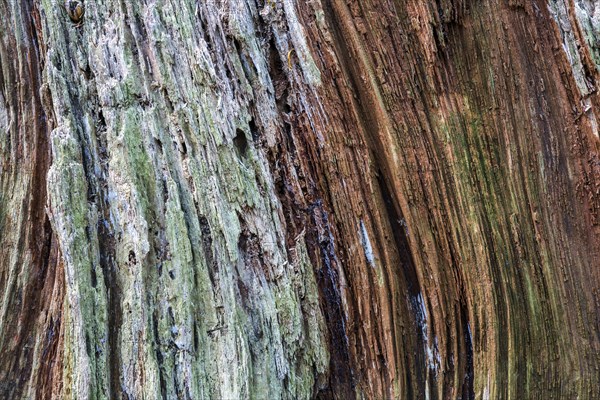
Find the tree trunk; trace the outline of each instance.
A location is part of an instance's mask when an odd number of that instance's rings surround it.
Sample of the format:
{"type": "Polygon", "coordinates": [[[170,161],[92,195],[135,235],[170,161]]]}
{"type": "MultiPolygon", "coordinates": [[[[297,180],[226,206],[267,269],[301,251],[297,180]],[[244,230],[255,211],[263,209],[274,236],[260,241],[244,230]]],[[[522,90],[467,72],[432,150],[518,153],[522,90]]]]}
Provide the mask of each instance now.
{"type": "Polygon", "coordinates": [[[500,399],[597,398],[600,361],[600,144],[596,111],[600,111],[600,6],[590,0],[333,0],[85,1],[82,18],[71,0],[0,0],[0,397],[10,399],[172,399],[299,399],[303,398],[500,399]]]}

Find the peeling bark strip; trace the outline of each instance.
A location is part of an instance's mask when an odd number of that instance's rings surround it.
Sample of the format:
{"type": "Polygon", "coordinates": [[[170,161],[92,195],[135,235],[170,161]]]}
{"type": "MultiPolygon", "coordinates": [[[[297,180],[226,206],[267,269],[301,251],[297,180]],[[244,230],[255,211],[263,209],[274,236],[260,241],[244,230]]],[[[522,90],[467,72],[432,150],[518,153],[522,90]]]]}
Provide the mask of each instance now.
{"type": "Polygon", "coordinates": [[[160,398],[218,399],[375,398],[446,399],[597,398],[600,357],[600,144],[598,133],[600,43],[600,7],[588,0],[329,0],[114,1],[0,0],[0,397],[9,399],[160,398]]]}

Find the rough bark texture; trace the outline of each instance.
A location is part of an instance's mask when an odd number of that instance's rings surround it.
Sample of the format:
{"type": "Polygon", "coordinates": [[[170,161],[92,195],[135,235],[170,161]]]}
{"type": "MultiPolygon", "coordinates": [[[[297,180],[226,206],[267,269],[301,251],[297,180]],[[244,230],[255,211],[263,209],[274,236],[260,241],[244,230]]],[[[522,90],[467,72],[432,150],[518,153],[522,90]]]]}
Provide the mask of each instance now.
{"type": "Polygon", "coordinates": [[[600,141],[598,135],[600,40],[600,7],[591,0],[332,0],[86,1],[83,21],[72,22],[61,0],[0,0],[0,397],[12,399],[299,398],[513,399],[600,398],[600,141]]]}

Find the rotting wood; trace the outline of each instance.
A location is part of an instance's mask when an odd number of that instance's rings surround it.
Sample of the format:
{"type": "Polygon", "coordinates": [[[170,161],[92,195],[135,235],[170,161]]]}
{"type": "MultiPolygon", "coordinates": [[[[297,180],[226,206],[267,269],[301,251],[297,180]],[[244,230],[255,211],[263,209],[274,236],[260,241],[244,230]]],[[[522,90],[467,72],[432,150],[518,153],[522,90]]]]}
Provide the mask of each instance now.
{"type": "Polygon", "coordinates": [[[600,352],[600,142],[598,135],[599,7],[589,0],[481,0],[309,0],[134,2],[109,0],[81,2],[86,12],[69,13],[63,0],[0,0],[0,398],[408,398],[413,399],[596,398],[600,352]]]}

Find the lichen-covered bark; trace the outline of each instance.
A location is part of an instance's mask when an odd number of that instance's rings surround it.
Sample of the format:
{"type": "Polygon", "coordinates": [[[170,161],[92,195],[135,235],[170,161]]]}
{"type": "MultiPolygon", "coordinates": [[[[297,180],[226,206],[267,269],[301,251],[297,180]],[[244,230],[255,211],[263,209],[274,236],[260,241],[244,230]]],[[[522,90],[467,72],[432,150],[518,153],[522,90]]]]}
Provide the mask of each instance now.
{"type": "Polygon", "coordinates": [[[74,23],[58,0],[0,0],[0,396],[4,398],[193,398],[389,398],[444,399],[596,398],[600,355],[600,141],[598,137],[599,9],[592,1],[446,0],[354,0],[86,1],[83,21],[74,23]]]}

